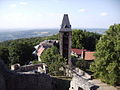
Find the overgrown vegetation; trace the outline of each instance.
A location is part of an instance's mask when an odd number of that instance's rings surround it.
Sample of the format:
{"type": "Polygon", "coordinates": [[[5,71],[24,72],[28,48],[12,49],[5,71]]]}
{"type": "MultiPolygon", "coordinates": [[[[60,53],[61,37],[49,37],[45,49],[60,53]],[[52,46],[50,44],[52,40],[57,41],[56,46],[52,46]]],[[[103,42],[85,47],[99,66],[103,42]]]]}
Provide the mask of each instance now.
{"type": "MultiPolygon", "coordinates": [[[[32,53],[34,50],[34,46],[40,43],[41,41],[50,39],[55,40],[55,39],[57,40],[59,39],[59,35],[58,34],[56,35],[45,37],[40,37],[30,38],[26,38],[14,40],[5,41],[0,43],[0,55],[1,59],[3,59],[6,64],[9,65],[17,63],[20,63],[21,65],[28,64],[29,61],[34,60],[35,60],[35,57],[33,57],[32,53]]],[[[96,33],[89,32],[81,30],[73,30],[72,33],[72,47],[75,48],[83,49],[84,48],[90,50],[95,50],[95,46],[98,40],[101,35],[96,33]]]]}
{"type": "Polygon", "coordinates": [[[86,61],[82,59],[81,60],[77,60],[77,61],[75,66],[79,68],[84,71],[88,71],[87,70],[89,67],[89,63],[86,61]]]}
{"type": "MultiPolygon", "coordinates": [[[[103,81],[112,85],[115,85],[120,84],[120,24],[118,24],[116,25],[110,26],[109,30],[106,31],[106,34],[101,36],[101,35],[96,33],[84,31],[82,30],[73,30],[72,33],[72,48],[86,49],[88,50],[95,51],[95,49],[97,53],[95,54],[96,58],[95,62],[92,64],[90,69],[93,73],[94,71],[94,75],[96,78],[100,78],[103,81]],[[100,41],[99,39],[100,37],[100,41]],[[97,47],[96,45],[97,43],[97,47]]],[[[45,37],[41,37],[22,39],[13,40],[2,42],[0,44],[0,58],[3,59],[6,64],[9,65],[17,63],[19,63],[23,65],[28,63],[29,61],[34,60],[35,60],[35,57],[32,56],[32,52],[34,51],[34,46],[40,43],[41,41],[51,39],[59,39],[58,34],[56,35],[45,37]]],[[[66,60],[62,57],[59,55],[59,51],[55,46],[44,51],[41,57],[42,61],[46,63],[48,65],[50,74],[53,75],[62,75],[65,73],[62,71],[60,71],[60,66],[61,68],[64,64],[66,60]]],[[[86,70],[86,63],[82,60],[78,60],[75,64],[75,65],[83,70],[86,70]]],[[[39,62],[35,62],[33,63],[37,63],[39,62]]]]}
{"type": "Polygon", "coordinates": [[[46,37],[42,37],[30,38],[26,38],[14,40],[6,41],[0,43],[0,57],[8,66],[12,64],[19,63],[22,65],[28,64],[30,62],[28,61],[35,60],[35,56],[32,55],[32,54],[34,50],[34,46],[40,43],[41,41],[51,39],[58,39],[58,34],[56,35],[46,37]]]}
{"type": "Polygon", "coordinates": [[[72,62],[72,63],[74,66],[79,68],[84,71],[88,71],[89,70],[90,62],[87,61],[82,59],[75,56],[71,56],[72,62]]]}
{"type": "Polygon", "coordinates": [[[98,41],[101,36],[101,34],[91,32],[85,31],[87,30],[73,30],[72,33],[72,48],[85,49],[92,51],[95,51],[95,47],[98,41]]]}
{"type": "Polygon", "coordinates": [[[64,75],[64,71],[61,71],[60,68],[63,67],[66,61],[61,55],[60,57],[59,51],[57,47],[53,46],[52,48],[49,48],[44,51],[41,56],[42,63],[43,62],[45,62],[48,66],[50,75],[58,76],[59,75],[64,75]]]}
{"type": "Polygon", "coordinates": [[[96,58],[95,62],[91,65],[91,71],[94,72],[94,76],[97,78],[99,78],[103,81],[112,85],[115,85],[120,84],[120,24],[117,24],[110,26],[109,30],[106,31],[105,35],[102,36],[98,42],[97,46],[96,47],[96,55],[95,53],[96,58]]]}

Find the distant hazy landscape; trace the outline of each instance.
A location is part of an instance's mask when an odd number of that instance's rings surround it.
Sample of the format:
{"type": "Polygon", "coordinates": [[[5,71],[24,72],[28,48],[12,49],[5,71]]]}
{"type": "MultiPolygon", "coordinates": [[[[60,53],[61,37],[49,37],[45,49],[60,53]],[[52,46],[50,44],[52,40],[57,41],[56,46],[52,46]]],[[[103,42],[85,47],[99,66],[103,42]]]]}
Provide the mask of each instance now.
{"type": "MultiPolygon", "coordinates": [[[[0,30],[0,42],[8,40],[12,40],[21,38],[25,38],[38,37],[48,36],[56,34],[59,32],[59,29],[34,29],[30,30],[32,29],[28,30],[22,30],[18,29],[20,30],[15,30],[11,31],[7,30],[9,31],[0,30]]],[[[92,32],[94,32],[102,34],[108,29],[96,28],[88,28],[86,29],[82,29],[84,30],[92,32]]]]}

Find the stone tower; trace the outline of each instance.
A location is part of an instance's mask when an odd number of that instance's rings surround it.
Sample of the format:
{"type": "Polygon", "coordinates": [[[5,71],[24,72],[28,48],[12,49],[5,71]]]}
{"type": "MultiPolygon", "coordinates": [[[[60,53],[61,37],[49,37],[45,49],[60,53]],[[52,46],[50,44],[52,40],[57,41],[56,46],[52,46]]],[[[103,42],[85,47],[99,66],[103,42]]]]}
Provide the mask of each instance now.
{"type": "Polygon", "coordinates": [[[72,44],[71,40],[72,36],[71,26],[69,21],[68,14],[64,14],[64,16],[62,22],[61,28],[59,32],[60,36],[60,53],[63,57],[67,59],[67,64],[72,65],[71,60],[71,42],[72,44]]]}

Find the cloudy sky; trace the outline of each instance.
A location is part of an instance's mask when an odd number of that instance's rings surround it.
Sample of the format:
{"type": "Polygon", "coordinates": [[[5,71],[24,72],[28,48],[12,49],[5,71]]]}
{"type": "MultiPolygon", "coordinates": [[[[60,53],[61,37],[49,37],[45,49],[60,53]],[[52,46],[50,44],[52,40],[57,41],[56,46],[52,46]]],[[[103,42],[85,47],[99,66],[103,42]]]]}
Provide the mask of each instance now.
{"type": "Polygon", "coordinates": [[[68,14],[73,29],[74,28],[107,28],[111,25],[120,23],[120,11],[119,13],[120,5],[120,0],[0,0],[0,29],[25,28],[30,28],[28,29],[35,28],[60,28],[60,25],[62,20],[63,14],[68,14]]]}

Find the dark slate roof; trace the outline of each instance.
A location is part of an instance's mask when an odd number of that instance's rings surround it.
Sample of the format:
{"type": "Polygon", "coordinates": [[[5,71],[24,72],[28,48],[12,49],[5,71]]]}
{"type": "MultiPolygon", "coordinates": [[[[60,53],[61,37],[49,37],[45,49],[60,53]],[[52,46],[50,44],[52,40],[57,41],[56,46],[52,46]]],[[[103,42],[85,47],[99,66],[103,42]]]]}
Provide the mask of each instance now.
{"type": "Polygon", "coordinates": [[[71,26],[69,21],[68,14],[64,14],[64,16],[62,22],[62,23],[60,31],[71,31],[71,26]]]}

